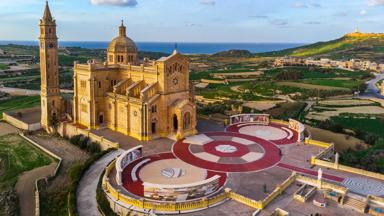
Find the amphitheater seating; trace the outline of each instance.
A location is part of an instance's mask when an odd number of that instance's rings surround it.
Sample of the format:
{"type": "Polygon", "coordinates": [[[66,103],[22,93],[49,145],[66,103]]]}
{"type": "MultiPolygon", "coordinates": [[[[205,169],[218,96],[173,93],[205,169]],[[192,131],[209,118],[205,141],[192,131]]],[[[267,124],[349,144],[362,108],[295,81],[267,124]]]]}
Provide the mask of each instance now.
{"type": "Polygon", "coordinates": [[[289,135],[288,135],[287,139],[291,140],[293,137],[293,132],[289,129],[285,127],[282,127],[282,129],[286,131],[289,135]]]}
{"type": "Polygon", "coordinates": [[[152,159],[147,159],[145,160],[144,160],[135,165],[132,170],[131,175],[132,181],[136,182],[138,179],[136,175],[136,173],[138,169],[139,168],[143,165],[151,160],[152,159]]]}

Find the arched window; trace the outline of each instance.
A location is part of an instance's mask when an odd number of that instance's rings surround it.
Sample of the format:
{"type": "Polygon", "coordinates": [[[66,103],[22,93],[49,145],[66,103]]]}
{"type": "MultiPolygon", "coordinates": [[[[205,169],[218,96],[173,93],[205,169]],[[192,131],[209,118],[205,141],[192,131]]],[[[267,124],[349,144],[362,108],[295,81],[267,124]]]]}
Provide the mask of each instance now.
{"type": "Polygon", "coordinates": [[[183,120],[183,128],[184,130],[189,129],[190,129],[191,125],[191,116],[190,112],[186,112],[184,115],[183,120]]]}
{"type": "Polygon", "coordinates": [[[121,56],[121,62],[124,62],[124,56],[121,56]]]}

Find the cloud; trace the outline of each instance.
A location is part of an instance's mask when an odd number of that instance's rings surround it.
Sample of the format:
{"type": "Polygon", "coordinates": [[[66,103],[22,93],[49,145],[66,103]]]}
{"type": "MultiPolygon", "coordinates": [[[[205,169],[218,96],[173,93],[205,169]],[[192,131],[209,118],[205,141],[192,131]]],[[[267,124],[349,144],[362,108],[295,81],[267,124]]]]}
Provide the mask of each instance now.
{"type": "Polygon", "coordinates": [[[184,25],[186,27],[201,27],[201,25],[199,24],[194,23],[190,22],[185,22],[184,25]]]}
{"type": "Polygon", "coordinates": [[[273,19],[275,20],[271,20],[270,22],[272,25],[283,26],[287,25],[288,23],[286,20],[282,19],[273,19]]]}
{"type": "Polygon", "coordinates": [[[296,8],[308,8],[308,5],[301,3],[297,2],[293,4],[292,3],[291,7],[296,8]]]}
{"type": "Polygon", "coordinates": [[[200,3],[204,5],[214,6],[216,3],[216,1],[214,0],[201,0],[200,3]]]}
{"type": "Polygon", "coordinates": [[[335,13],[334,16],[339,17],[344,17],[348,16],[348,13],[346,12],[337,12],[339,13],[335,13]]]}
{"type": "Polygon", "coordinates": [[[310,4],[311,7],[316,8],[321,8],[322,7],[321,4],[315,3],[310,4]]]}
{"type": "Polygon", "coordinates": [[[320,8],[322,7],[321,4],[317,3],[311,3],[307,4],[299,2],[297,2],[291,5],[292,8],[320,8]]]}
{"type": "Polygon", "coordinates": [[[322,23],[318,21],[308,21],[303,24],[314,25],[318,25],[322,23]]]}
{"type": "Polygon", "coordinates": [[[248,17],[252,18],[261,19],[266,19],[269,17],[265,15],[251,15],[248,17]]]}
{"type": "Polygon", "coordinates": [[[368,0],[368,4],[371,6],[384,6],[384,0],[368,0]]]}
{"type": "Polygon", "coordinates": [[[96,5],[111,5],[115,6],[130,7],[134,7],[138,4],[136,0],[91,0],[91,4],[96,5]]]}
{"type": "Polygon", "coordinates": [[[360,15],[364,15],[367,14],[367,11],[363,9],[363,10],[360,11],[360,15]]]}

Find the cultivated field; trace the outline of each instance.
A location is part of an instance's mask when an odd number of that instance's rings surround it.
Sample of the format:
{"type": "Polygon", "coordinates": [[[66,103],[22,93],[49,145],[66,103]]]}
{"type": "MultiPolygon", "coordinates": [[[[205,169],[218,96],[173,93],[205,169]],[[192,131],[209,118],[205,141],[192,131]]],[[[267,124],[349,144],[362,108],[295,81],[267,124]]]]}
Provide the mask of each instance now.
{"type": "Polygon", "coordinates": [[[357,106],[353,107],[341,107],[337,108],[335,107],[331,108],[327,107],[317,107],[313,110],[308,113],[306,117],[308,119],[312,119],[319,120],[323,121],[330,118],[334,116],[337,116],[343,113],[360,114],[384,114],[384,108],[377,106],[357,106]]]}
{"type": "Polygon", "coordinates": [[[325,100],[319,101],[319,105],[322,106],[361,106],[365,105],[365,106],[369,105],[373,105],[376,103],[369,100],[350,99],[343,99],[341,100],[325,100]]]}

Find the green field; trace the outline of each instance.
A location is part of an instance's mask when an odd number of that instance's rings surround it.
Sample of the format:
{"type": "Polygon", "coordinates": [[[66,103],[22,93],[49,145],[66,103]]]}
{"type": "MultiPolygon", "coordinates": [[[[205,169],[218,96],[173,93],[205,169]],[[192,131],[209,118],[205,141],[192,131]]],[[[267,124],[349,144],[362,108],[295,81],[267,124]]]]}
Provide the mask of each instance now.
{"type": "Polygon", "coordinates": [[[359,80],[346,80],[328,79],[309,79],[307,80],[303,80],[302,83],[310,84],[315,85],[325,86],[332,87],[344,88],[349,89],[356,89],[361,88],[359,87],[365,83],[366,82],[359,80]]]}
{"type": "Polygon", "coordinates": [[[343,114],[336,117],[332,117],[331,120],[333,123],[340,125],[344,128],[350,129],[355,131],[355,135],[359,138],[364,140],[372,146],[368,149],[355,151],[351,150],[342,153],[341,162],[347,165],[353,166],[365,169],[376,172],[384,173],[384,157],[382,156],[384,153],[384,119],[381,117],[362,115],[343,114]]]}
{"type": "Polygon", "coordinates": [[[7,134],[9,135],[0,136],[0,158],[3,163],[2,175],[0,175],[0,190],[4,190],[15,185],[17,180],[18,175],[25,171],[31,170],[35,168],[47,165],[51,163],[52,159],[34,147],[18,135],[16,134],[7,134]]]}
{"type": "Polygon", "coordinates": [[[4,64],[0,64],[0,70],[5,70],[9,68],[8,66],[4,64]]]}
{"type": "Polygon", "coordinates": [[[10,98],[12,99],[3,100],[5,101],[0,101],[0,120],[2,117],[3,112],[21,109],[35,107],[40,105],[40,96],[18,96],[14,97],[10,98]]]}

